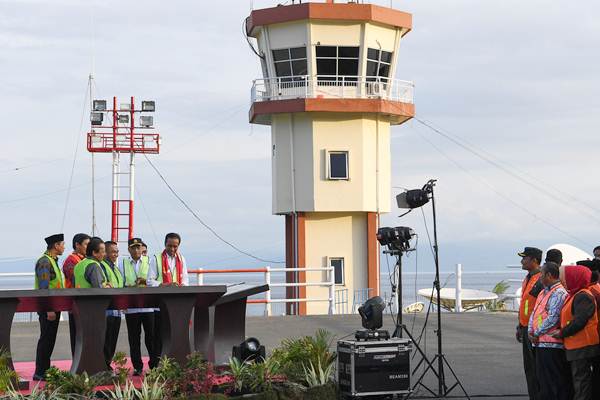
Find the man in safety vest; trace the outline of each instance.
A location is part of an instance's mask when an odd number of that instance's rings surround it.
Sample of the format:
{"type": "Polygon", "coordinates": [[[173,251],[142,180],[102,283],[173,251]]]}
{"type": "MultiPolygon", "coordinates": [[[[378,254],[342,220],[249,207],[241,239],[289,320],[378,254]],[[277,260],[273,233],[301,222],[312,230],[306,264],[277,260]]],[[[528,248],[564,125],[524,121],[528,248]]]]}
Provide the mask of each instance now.
{"type": "MultiPolygon", "coordinates": [[[[124,279],[118,266],[118,257],[119,253],[118,244],[113,241],[105,241],[106,254],[106,258],[101,262],[101,266],[112,288],[124,288],[124,279]]],[[[107,317],[104,350],[104,354],[108,369],[111,369],[111,365],[116,349],[121,323],[121,312],[118,310],[106,310],[107,317]]]]}
{"type": "MultiPolygon", "coordinates": [[[[73,251],[65,260],[62,267],[65,278],[65,284],[67,288],[74,288],[74,282],[73,271],[76,264],[85,258],[87,246],[92,237],[84,233],[77,233],[72,240],[73,251]]],[[[70,335],[71,355],[74,356],[76,330],[74,318],[72,312],[69,312],[69,329],[70,335]]]]}
{"type": "MultiPolygon", "coordinates": [[[[171,285],[178,286],[188,286],[189,282],[187,266],[185,258],[180,254],[179,249],[181,242],[181,238],[179,234],[175,233],[168,233],[165,237],[165,248],[162,253],[157,254],[151,257],[148,278],[148,286],[167,286],[171,285]]],[[[156,329],[154,346],[159,358],[162,350],[162,340],[160,328],[161,321],[160,310],[155,311],[155,323],[156,329]]]]}
{"type": "Polygon", "coordinates": [[[555,335],[563,339],[567,358],[570,364],[574,391],[574,400],[592,399],[593,372],[592,367],[594,359],[600,354],[600,337],[598,331],[598,318],[596,302],[589,288],[591,281],[591,272],[586,266],[568,266],[560,268],[560,278],[563,285],[569,293],[561,312],[561,331],[555,335]]]}
{"type": "Polygon", "coordinates": [[[528,326],[531,313],[535,304],[537,295],[541,292],[543,286],[540,280],[540,265],[543,253],[540,249],[533,247],[525,247],[523,251],[517,254],[523,259],[521,261],[522,269],[529,272],[523,281],[519,313],[519,322],[517,326],[516,335],[517,340],[522,344],[523,362],[529,396],[530,400],[538,400],[539,385],[537,379],[535,369],[535,359],[534,350],[528,337],[528,326]]]}
{"type": "Polygon", "coordinates": [[[74,269],[74,280],[75,288],[95,288],[112,287],[101,266],[102,259],[104,260],[106,253],[104,242],[101,238],[93,237],[88,244],[86,251],[86,258],[79,262],[74,269]]]}
{"type": "MultiPolygon", "coordinates": [[[[59,256],[63,254],[65,247],[64,238],[64,234],[56,234],[45,238],[47,250],[36,262],[35,268],[34,289],[49,290],[61,289],[65,287],[65,282],[63,274],[57,263],[59,256]]],[[[59,313],[52,311],[47,312],[38,312],[40,327],[40,337],[37,344],[35,369],[33,380],[40,381],[45,380],[45,373],[50,367],[50,359],[55,345],[59,321],[59,313]]]]}
{"type": "Polygon", "coordinates": [[[528,331],[530,341],[535,349],[536,371],[540,389],[539,394],[539,399],[546,399],[569,400],[572,395],[572,385],[570,368],[565,356],[563,340],[555,336],[560,331],[560,316],[562,308],[567,296],[567,292],[559,281],[559,264],[552,262],[546,262],[541,269],[540,279],[545,289],[538,295],[529,323],[528,331]]]}
{"type": "MultiPolygon", "coordinates": [[[[141,333],[143,327],[146,347],[149,357],[149,368],[154,368],[158,365],[159,359],[153,349],[153,345],[155,332],[154,325],[154,308],[134,308],[125,311],[125,316],[128,333],[128,338],[130,349],[130,355],[134,370],[134,376],[140,376],[143,371],[143,364],[141,354],[141,333]]],[[[128,241],[128,248],[130,256],[123,259],[121,265],[121,272],[125,280],[124,287],[143,287],[147,286],[147,282],[149,266],[147,257],[142,257],[142,240],[139,238],[133,238],[128,241]]]]}

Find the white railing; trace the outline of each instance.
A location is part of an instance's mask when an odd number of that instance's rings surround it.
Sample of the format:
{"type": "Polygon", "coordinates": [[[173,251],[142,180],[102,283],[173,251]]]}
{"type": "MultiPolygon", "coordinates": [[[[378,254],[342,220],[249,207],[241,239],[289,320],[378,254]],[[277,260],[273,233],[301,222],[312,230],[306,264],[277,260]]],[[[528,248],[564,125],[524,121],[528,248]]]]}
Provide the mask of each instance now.
{"type": "Polygon", "coordinates": [[[414,100],[414,83],[407,81],[377,77],[333,76],[293,76],[289,77],[280,77],[254,80],[251,92],[251,103],[265,101],[304,98],[327,98],[350,99],[381,99],[413,104],[414,100]]]}
{"type": "Polygon", "coordinates": [[[268,266],[263,268],[245,269],[234,269],[208,270],[201,268],[189,270],[189,274],[197,274],[197,285],[204,285],[204,274],[225,274],[248,273],[260,273],[264,274],[264,282],[269,285],[270,289],[266,292],[264,299],[249,299],[247,304],[264,304],[264,316],[272,316],[272,309],[271,305],[279,303],[328,302],[328,315],[336,314],[335,275],[334,267],[312,268],[272,268],[268,266]],[[321,298],[272,298],[271,292],[271,288],[287,288],[290,287],[328,287],[328,296],[321,298]],[[327,272],[327,278],[321,281],[307,282],[297,282],[273,283],[272,273],[309,272],[327,272]]]}

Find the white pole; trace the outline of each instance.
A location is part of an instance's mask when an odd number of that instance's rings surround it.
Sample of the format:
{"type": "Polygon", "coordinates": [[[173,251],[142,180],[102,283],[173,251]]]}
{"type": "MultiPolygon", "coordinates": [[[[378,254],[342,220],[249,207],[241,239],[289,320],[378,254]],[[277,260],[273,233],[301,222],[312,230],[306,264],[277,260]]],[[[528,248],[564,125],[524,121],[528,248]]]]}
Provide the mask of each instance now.
{"type": "Polygon", "coordinates": [[[329,315],[334,315],[336,310],[335,309],[335,274],[334,269],[332,266],[330,272],[329,293],[329,315]]]}
{"type": "Polygon", "coordinates": [[[456,264],[456,278],[455,301],[455,312],[459,313],[463,311],[462,308],[462,265],[460,264],[456,264]]]}
{"type": "Polygon", "coordinates": [[[270,287],[271,283],[271,277],[270,266],[266,266],[265,279],[265,284],[269,285],[269,291],[268,289],[265,295],[266,302],[265,305],[265,316],[271,316],[272,311],[271,308],[271,291],[270,287]]]}
{"type": "Polygon", "coordinates": [[[197,269],[201,272],[197,273],[197,277],[198,285],[204,285],[204,274],[202,273],[203,269],[204,268],[199,268],[197,269]]]}

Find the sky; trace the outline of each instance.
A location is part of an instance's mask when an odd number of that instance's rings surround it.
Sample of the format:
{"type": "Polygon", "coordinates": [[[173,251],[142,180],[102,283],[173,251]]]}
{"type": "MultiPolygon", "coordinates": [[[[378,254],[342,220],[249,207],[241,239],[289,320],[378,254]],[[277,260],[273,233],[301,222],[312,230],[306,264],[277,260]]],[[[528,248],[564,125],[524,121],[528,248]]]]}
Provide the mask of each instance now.
{"type": "MultiPolygon", "coordinates": [[[[226,239],[261,258],[277,261],[284,259],[284,218],[271,215],[271,168],[269,127],[248,124],[251,81],[261,76],[259,62],[246,43],[240,25],[251,9],[277,5],[275,1],[156,1],[0,0],[0,116],[2,123],[2,143],[0,147],[0,221],[0,269],[4,271],[30,270],[30,261],[44,251],[43,237],[61,230],[65,208],[64,231],[68,238],[79,231],[91,231],[92,198],[91,157],[84,147],[88,115],[82,115],[89,73],[94,75],[94,97],[152,99],[156,101],[155,125],[162,136],[162,154],[150,157],[179,194],[202,219],[226,239]],[[74,157],[75,166],[70,193],[68,189],[74,157]]],[[[453,0],[449,1],[393,0],[391,6],[413,14],[413,29],[401,42],[396,78],[415,82],[416,116],[444,134],[437,133],[415,120],[392,128],[392,187],[419,188],[430,178],[438,179],[436,190],[441,268],[449,271],[458,262],[468,271],[501,270],[520,261],[515,253],[527,244],[545,249],[555,243],[570,243],[588,251],[600,241],[600,185],[597,159],[600,93],[599,61],[600,27],[594,17],[600,13],[600,2],[584,1],[453,0]]],[[[144,238],[153,250],[158,250],[166,232],[177,231],[183,236],[182,249],[195,266],[216,267],[265,265],[240,254],[215,238],[179,204],[143,158],[138,158],[136,235],[144,238]]],[[[111,155],[102,154],[95,156],[95,197],[98,235],[109,238],[111,155]]],[[[401,209],[382,216],[382,226],[411,226],[419,235],[419,266],[424,272],[433,269],[423,217],[432,231],[430,206],[399,219],[401,209]]],[[[390,7],[390,1],[374,2],[390,7]]]]}

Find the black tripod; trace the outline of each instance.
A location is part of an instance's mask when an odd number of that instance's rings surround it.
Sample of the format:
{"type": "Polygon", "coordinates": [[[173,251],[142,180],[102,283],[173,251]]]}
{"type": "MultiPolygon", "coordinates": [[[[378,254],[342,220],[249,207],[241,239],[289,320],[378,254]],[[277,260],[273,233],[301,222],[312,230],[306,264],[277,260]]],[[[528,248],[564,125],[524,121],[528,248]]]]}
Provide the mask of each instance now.
{"type": "MultiPolygon", "coordinates": [[[[405,398],[408,399],[417,387],[421,387],[428,391],[435,398],[447,398],[456,387],[460,387],[466,398],[471,399],[442,351],[442,332],[440,298],[440,279],[437,232],[437,224],[434,192],[435,180],[430,180],[423,189],[428,195],[432,201],[433,220],[434,230],[434,238],[435,278],[432,293],[435,291],[437,303],[437,352],[434,358],[430,361],[406,328],[402,323],[402,306],[401,263],[402,251],[390,249],[387,253],[398,256],[396,266],[398,273],[398,279],[395,292],[396,292],[398,304],[397,311],[397,324],[393,337],[402,337],[402,331],[406,332],[420,354],[422,358],[413,370],[413,375],[424,362],[427,366],[413,385],[412,392],[405,398]],[[433,372],[438,381],[437,393],[422,382],[429,371],[433,372]],[[455,382],[452,386],[448,387],[444,370],[444,366],[446,366],[454,378],[455,382]],[[437,361],[437,371],[434,365],[437,361]]],[[[426,326],[422,327],[425,331],[426,326]]],[[[427,318],[425,324],[427,324],[427,318]]]]}

